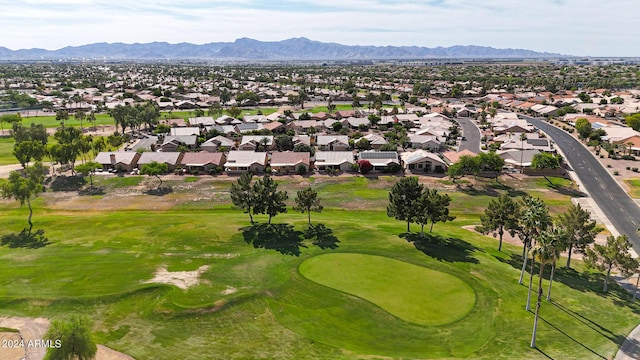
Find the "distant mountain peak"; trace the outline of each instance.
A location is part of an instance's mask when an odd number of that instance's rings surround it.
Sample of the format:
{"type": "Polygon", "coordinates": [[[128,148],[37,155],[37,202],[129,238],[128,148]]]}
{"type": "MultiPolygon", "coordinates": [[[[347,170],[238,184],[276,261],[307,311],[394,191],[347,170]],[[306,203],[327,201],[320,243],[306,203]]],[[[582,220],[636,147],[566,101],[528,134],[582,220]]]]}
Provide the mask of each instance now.
{"type": "Polygon", "coordinates": [[[174,45],[166,42],[136,43],[132,44],[103,42],[78,46],[69,46],[56,50],[33,49],[11,50],[0,46],[0,60],[67,59],[126,59],[143,60],[166,59],[182,60],[191,59],[214,60],[373,60],[406,59],[464,58],[537,58],[562,56],[559,54],[543,53],[522,49],[497,49],[492,47],[472,45],[457,45],[449,47],[440,46],[433,48],[414,46],[372,46],[360,45],[352,46],[335,43],[327,43],[311,40],[305,37],[296,37],[280,41],[265,42],[242,36],[233,42],[216,42],[200,45],[182,42],[174,45]]]}

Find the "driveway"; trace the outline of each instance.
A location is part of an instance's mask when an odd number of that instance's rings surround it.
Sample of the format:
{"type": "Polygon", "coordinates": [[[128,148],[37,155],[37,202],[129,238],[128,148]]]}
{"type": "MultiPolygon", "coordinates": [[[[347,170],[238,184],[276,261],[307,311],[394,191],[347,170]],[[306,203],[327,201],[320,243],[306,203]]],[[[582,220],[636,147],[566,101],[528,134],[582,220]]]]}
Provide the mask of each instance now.
{"type": "Polygon", "coordinates": [[[463,135],[466,139],[461,141],[458,151],[467,150],[471,151],[475,153],[480,153],[480,147],[481,133],[479,129],[473,122],[470,118],[455,118],[454,120],[460,125],[462,129],[463,135]]]}
{"type": "Polygon", "coordinates": [[[617,231],[621,234],[627,235],[636,252],[640,252],[640,237],[637,232],[640,225],[640,208],[630,197],[594,155],[588,150],[576,139],[569,134],[541,120],[521,115],[526,120],[546,133],[552,138],[565,155],[567,161],[582,183],[584,187],[617,231]]]}

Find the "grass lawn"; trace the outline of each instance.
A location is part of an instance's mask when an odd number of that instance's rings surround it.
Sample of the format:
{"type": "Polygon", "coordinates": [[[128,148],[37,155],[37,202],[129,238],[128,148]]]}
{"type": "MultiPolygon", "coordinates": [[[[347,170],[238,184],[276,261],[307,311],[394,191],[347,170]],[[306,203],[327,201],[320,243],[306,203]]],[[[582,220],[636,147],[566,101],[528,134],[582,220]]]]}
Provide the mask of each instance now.
{"type": "Polygon", "coordinates": [[[19,162],[16,159],[13,154],[14,139],[11,137],[0,137],[0,166],[2,165],[15,164],[19,162]]]}
{"type": "Polygon", "coordinates": [[[630,189],[629,193],[631,197],[636,198],[640,198],[640,179],[625,179],[624,182],[628,185],[630,189]]]}
{"type": "Polygon", "coordinates": [[[390,313],[406,321],[422,325],[445,325],[463,317],[475,306],[475,295],[472,288],[464,282],[451,275],[419,266],[380,256],[348,253],[336,253],[312,257],[301,264],[299,271],[305,277],[320,284],[348,293],[354,294],[379,306],[390,313]],[[428,302],[423,301],[428,298],[428,302]]]}
{"type": "MultiPolygon", "coordinates": [[[[146,177],[96,178],[106,190],[99,198],[62,192],[47,192],[34,202],[34,229],[43,229],[51,244],[37,249],[0,247],[0,316],[23,316],[61,319],[75,313],[86,314],[95,321],[93,331],[98,342],[137,358],[170,359],[328,359],[381,358],[566,359],[607,358],[613,355],[626,334],[639,322],[640,305],[631,302],[631,296],[615,284],[607,295],[601,293],[603,274],[585,272],[580,261],[572,262],[576,270],[557,269],[551,302],[542,301],[537,350],[529,349],[533,314],[524,310],[527,288],[517,283],[521,262],[519,248],[506,243],[498,253],[496,240],[461,228],[478,222],[478,210],[498,193],[536,192],[558,210],[569,206],[570,195],[553,189],[538,189],[533,181],[516,181],[498,185],[477,182],[475,191],[463,191],[440,183],[439,187],[453,196],[452,213],[458,217],[451,223],[437,224],[424,240],[417,241],[415,234],[404,234],[406,223],[389,218],[384,210],[388,189],[394,183],[388,178],[341,177],[295,178],[281,182],[293,199],[295,191],[311,184],[323,199],[324,211],[312,214],[313,225],[324,225],[335,246],[322,248],[301,237],[306,228],[306,215],[292,211],[275,217],[271,240],[253,236],[257,227],[250,227],[248,215],[229,206],[229,182],[206,176],[197,182],[174,181],[174,192],[163,196],[145,194],[146,185],[155,180],[146,177]],[[148,282],[161,266],[171,272],[195,270],[207,264],[199,283],[185,290],[166,284],[148,282]],[[282,247],[284,239],[302,238],[299,244],[282,247]],[[381,296],[381,291],[394,291],[393,296],[381,296]],[[181,186],[192,187],[184,193],[181,186]]],[[[0,200],[0,236],[15,232],[26,226],[27,210],[13,201],[0,200]]],[[[265,215],[255,217],[264,224],[265,215]]]]}

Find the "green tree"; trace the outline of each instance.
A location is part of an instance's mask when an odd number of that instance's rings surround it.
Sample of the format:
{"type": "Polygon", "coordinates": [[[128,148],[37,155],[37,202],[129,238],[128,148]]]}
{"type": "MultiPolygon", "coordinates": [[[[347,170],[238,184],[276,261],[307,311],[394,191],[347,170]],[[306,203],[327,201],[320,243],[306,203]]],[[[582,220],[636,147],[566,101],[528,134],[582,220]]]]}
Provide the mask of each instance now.
{"type": "Polygon", "coordinates": [[[252,182],[253,174],[250,172],[245,172],[240,176],[236,182],[231,185],[230,193],[232,202],[234,205],[242,209],[244,212],[249,214],[251,223],[253,226],[254,222],[252,214],[253,207],[255,203],[255,194],[251,182],[252,182]]]}
{"type": "Polygon", "coordinates": [[[498,182],[498,177],[504,167],[505,161],[494,151],[486,153],[482,152],[479,154],[477,156],[478,167],[482,170],[493,172],[495,178],[498,182]]]}
{"type": "MultiPolygon", "coordinates": [[[[546,232],[541,233],[537,240],[536,246],[533,251],[533,257],[538,259],[540,266],[539,272],[537,300],[534,318],[534,322],[532,335],[532,339],[530,345],[532,348],[536,348],[537,324],[538,326],[539,315],[541,304],[542,292],[543,294],[542,282],[543,274],[545,265],[554,261],[557,256],[558,251],[557,248],[557,239],[552,232],[546,232]]],[[[532,271],[533,273],[533,266],[532,271]]]]}
{"type": "Polygon", "coordinates": [[[452,199],[446,194],[439,194],[436,189],[432,189],[424,188],[416,203],[417,209],[416,221],[421,225],[421,233],[424,233],[424,225],[431,222],[430,229],[431,233],[435,223],[442,222],[453,221],[456,217],[449,215],[449,206],[452,199]]]}
{"type": "MultiPolygon", "coordinates": [[[[541,199],[529,196],[524,196],[521,201],[521,206],[522,210],[520,218],[520,224],[518,230],[518,237],[522,240],[524,245],[523,250],[523,264],[518,284],[522,284],[523,279],[526,268],[529,252],[534,245],[533,241],[538,238],[540,234],[552,224],[552,220],[549,214],[547,205],[541,199]]],[[[534,260],[532,256],[530,278],[528,290],[527,310],[530,310],[530,300],[533,277],[533,268],[534,260]]]]}
{"type": "Polygon", "coordinates": [[[275,146],[278,151],[289,151],[293,150],[294,146],[293,142],[293,138],[292,136],[284,135],[279,135],[274,138],[275,143],[275,146]]]}
{"type": "Polygon", "coordinates": [[[562,249],[567,249],[568,253],[566,268],[570,268],[571,258],[573,252],[575,251],[581,254],[585,253],[587,247],[594,242],[597,234],[602,231],[601,227],[597,226],[596,222],[591,220],[591,216],[590,212],[584,209],[578,204],[571,204],[565,212],[558,215],[557,222],[558,226],[565,230],[566,236],[566,242],[562,249]]]}
{"type": "Polygon", "coordinates": [[[607,292],[611,270],[616,269],[627,275],[638,267],[638,263],[630,254],[631,245],[626,235],[621,235],[617,237],[609,235],[606,240],[606,245],[594,244],[593,248],[587,248],[584,260],[588,268],[594,268],[600,271],[606,271],[606,275],[604,281],[603,292],[607,292]]]}
{"type": "Polygon", "coordinates": [[[272,217],[287,211],[285,202],[288,198],[288,195],[286,191],[279,191],[277,182],[275,181],[267,174],[263,176],[263,178],[258,180],[253,186],[253,191],[255,195],[254,214],[266,214],[269,216],[268,220],[268,224],[271,224],[272,217]]]}
{"type": "Polygon", "coordinates": [[[40,162],[36,162],[33,166],[25,169],[21,172],[17,171],[12,171],[7,182],[2,185],[2,194],[3,198],[13,198],[19,202],[21,206],[27,204],[29,211],[28,221],[29,225],[29,233],[30,235],[33,225],[32,221],[33,211],[31,203],[32,199],[37,197],[44,189],[43,184],[45,176],[45,168],[40,162]]]}
{"type": "Polygon", "coordinates": [[[46,146],[39,141],[34,141],[28,140],[26,141],[18,142],[14,143],[13,154],[22,166],[25,169],[32,160],[41,161],[46,153],[46,146]]]}
{"type": "Polygon", "coordinates": [[[591,123],[585,118],[578,118],[575,123],[575,128],[579,135],[581,139],[585,139],[589,137],[593,129],[591,123]]]}
{"type": "Polygon", "coordinates": [[[232,106],[232,107],[226,110],[229,115],[230,116],[234,118],[239,118],[240,114],[241,116],[242,111],[239,107],[235,106],[232,106]]]}
{"type": "Polygon", "coordinates": [[[316,191],[310,187],[298,191],[295,200],[296,205],[294,206],[294,210],[304,213],[306,212],[308,215],[308,223],[310,227],[312,227],[310,214],[312,211],[317,212],[322,212],[323,207],[320,203],[320,199],[316,191]]]}
{"type": "Polygon", "coordinates": [[[82,140],[82,133],[77,128],[71,127],[61,127],[53,134],[58,143],[53,146],[50,150],[51,156],[62,165],[63,164],[70,164],[73,168],[78,157],[86,147],[82,140]]]}
{"type": "Polygon", "coordinates": [[[478,158],[474,156],[466,155],[462,155],[458,161],[450,166],[447,170],[447,174],[452,180],[455,183],[456,180],[468,175],[472,175],[476,176],[479,172],[480,168],[478,158]]]}
{"type": "MultiPolygon", "coordinates": [[[[562,159],[560,155],[554,155],[544,152],[540,152],[542,153],[535,154],[532,159],[531,166],[532,169],[542,170],[549,169],[554,170],[560,168],[562,159]]],[[[547,176],[543,174],[543,177],[550,183],[548,184],[553,184],[547,176]]]]}
{"type": "Polygon", "coordinates": [[[415,177],[403,177],[395,183],[389,193],[389,204],[387,207],[387,215],[398,220],[407,220],[407,232],[410,232],[410,223],[413,222],[417,214],[417,210],[416,202],[420,197],[424,188],[424,185],[418,183],[418,178],[414,176],[415,177]]]}
{"type": "Polygon", "coordinates": [[[75,167],[76,172],[81,173],[84,177],[89,176],[90,180],[90,187],[93,188],[93,183],[92,179],[94,171],[102,168],[102,164],[92,161],[90,161],[83,164],[79,165],[75,167]]]}
{"type": "Polygon", "coordinates": [[[0,118],[0,134],[4,133],[3,123],[11,124],[13,124],[9,126],[12,127],[14,123],[15,124],[20,124],[22,120],[21,116],[19,113],[9,114],[1,115],[0,118]]]}
{"type": "Polygon", "coordinates": [[[64,127],[65,123],[66,119],[67,121],[69,117],[69,114],[67,110],[63,110],[61,109],[56,111],[56,120],[61,122],[63,127],[64,127]]]}
{"type": "Polygon", "coordinates": [[[207,115],[214,117],[212,116],[218,117],[222,115],[223,111],[223,109],[219,102],[214,102],[214,103],[210,105],[207,111],[207,115]]]}
{"type": "Polygon", "coordinates": [[[626,120],[627,125],[636,131],[640,131],[640,113],[636,113],[627,117],[626,120]]]}
{"type": "Polygon", "coordinates": [[[161,163],[154,161],[147,164],[142,165],[140,169],[140,174],[144,175],[155,176],[159,181],[157,189],[159,190],[161,187],[163,182],[160,175],[168,173],[169,169],[167,163],[161,163]]]}
{"type": "Polygon", "coordinates": [[[59,344],[59,347],[55,346],[49,348],[44,358],[46,360],[86,360],[95,359],[97,351],[97,347],[91,335],[92,323],[88,317],[80,315],[72,315],[69,321],[64,321],[54,320],[44,337],[49,340],[54,344],[59,344]]]}
{"type": "Polygon", "coordinates": [[[82,110],[77,110],[74,115],[75,118],[79,121],[81,130],[83,133],[83,128],[82,121],[87,117],[86,113],[82,110]]]}
{"type": "Polygon", "coordinates": [[[520,211],[521,213],[520,205],[518,202],[513,200],[509,195],[504,194],[490,201],[484,212],[480,218],[482,225],[477,229],[484,234],[487,234],[493,232],[495,238],[496,232],[499,237],[499,242],[498,251],[501,251],[502,241],[505,230],[514,236],[519,227],[520,211]]]}

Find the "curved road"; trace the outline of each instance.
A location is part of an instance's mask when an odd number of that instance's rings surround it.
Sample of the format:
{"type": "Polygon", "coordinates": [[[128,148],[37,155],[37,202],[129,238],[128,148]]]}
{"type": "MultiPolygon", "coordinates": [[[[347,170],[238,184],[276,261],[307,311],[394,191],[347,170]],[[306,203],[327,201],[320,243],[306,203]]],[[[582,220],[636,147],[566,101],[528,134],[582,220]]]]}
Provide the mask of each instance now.
{"type": "Polygon", "coordinates": [[[640,252],[640,237],[637,231],[640,226],[640,208],[630,197],[590,151],[585,148],[580,142],[570,135],[544,121],[526,116],[522,116],[530,123],[549,135],[563,152],[568,162],[583,184],[586,190],[618,232],[627,236],[636,252],[640,252]]]}
{"type": "Polygon", "coordinates": [[[463,135],[466,139],[461,141],[458,151],[461,151],[466,149],[476,153],[480,153],[480,145],[481,135],[480,131],[476,125],[471,122],[473,121],[469,118],[455,118],[454,120],[461,126],[463,135]]]}

